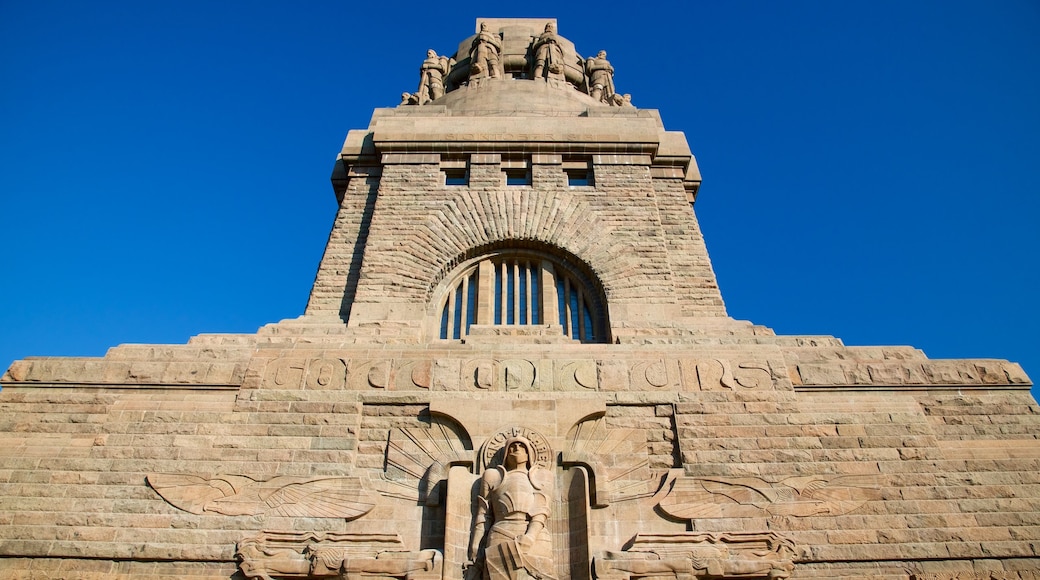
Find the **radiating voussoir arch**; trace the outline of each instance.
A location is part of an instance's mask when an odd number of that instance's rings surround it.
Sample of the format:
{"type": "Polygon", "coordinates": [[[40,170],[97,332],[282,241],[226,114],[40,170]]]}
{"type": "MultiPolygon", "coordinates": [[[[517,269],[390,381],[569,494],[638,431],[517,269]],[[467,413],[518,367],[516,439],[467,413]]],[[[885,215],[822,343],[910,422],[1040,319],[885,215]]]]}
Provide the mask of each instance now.
{"type": "Polygon", "coordinates": [[[601,282],[587,264],[566,250],[530,240],[507,240],[477,247],[458,256],[439,273],[438,282],[431,290],[427,314],[429,336],[437,339],[456,340],[466,337],[473,325],[541,326],[552,325],[560,327],[563,334],[573,339],[588,343],[609,342],[609,328],[605,295],[601,282]]]}

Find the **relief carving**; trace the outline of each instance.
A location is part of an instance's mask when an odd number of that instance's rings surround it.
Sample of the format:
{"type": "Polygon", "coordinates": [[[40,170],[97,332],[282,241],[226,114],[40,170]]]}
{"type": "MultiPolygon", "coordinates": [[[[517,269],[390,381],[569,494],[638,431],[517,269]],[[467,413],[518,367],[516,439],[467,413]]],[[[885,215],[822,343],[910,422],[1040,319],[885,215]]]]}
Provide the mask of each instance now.
{"type": "Polygon", "coordinates": [[[660,579],[671,578],[689,580],[696,578],[728,579],[745,578],[777,579],[790,577],[794,567],[794,559],[799,552],[793,542],[774,533],[734,533],[716,534],[689,532],[673,534],[639,534],[633,540],[630,549],[618,552],[607,552],[594,558],[595,577],[602,580],[624,580],[649,577],[660,579]]]}
{"type": "Polygon", "coordinates": [[[347,380],[350,388],[358,390],[377,389],[386,389],[390,383],[390,376],[391,362],[387,360],[361,360],[353,359],[349,361],[347,380]]]}
{"type": "Polygon", "coordinates": [[[473,466],[472,447],[468,437],[457,424],[435,418],[429,428],[395,428],[389,432],[385,454],[385,462],[379,492],[387,496],[401,498],[433,506],[441,504],[444,484],[450,468],[455,465],[473,466]]]}
{"type": "Polygon", "coordinates": [[[700,390],[720,390],[723,388],[733,390],[736,386],[731,367],[728,361],[717,359],[706,361],[701,361],[696,364],[696,371],[699,382],[700,390]]]}
{"type": "Polygon", "coordinates": [[[534,387],[537,373],[534,365],[530,360],[517,359],[512,360],[505,360],[500,363],[504,377],[505,390],[528,390],[534,387]]]}
{"type": "Polygon", "coordinates": [[[645,362],[638,362],[633,365],[631,370],[629,387],[634,390],[641,390],[665,388],[673,388],[677,386],[679,381],[679,369],[677,361],[671,360],[656,360],[645,362]]]}
{"type": "Polygon", "coordinates": [[[593,477],[590,486],[590,499],[593,506],[602,507],[615,503],[653,496],[660,484],[650,469],[647,447],[647,436],[643,429],[627,428],[608,428],[604,416],[580,422],[568,434],[568,448],[560,455],[564,467],[583,465],[593,477]]]}
{"type": "Polygon", "coordinates": [[[583,389],[596,390],[598,386],[598,378],[595,360],[581,360],[577,361],[557,361],[554,385],[555,390],[562,391],[583,389]]]}
{"type": "Polygon", "coordinates": [[[176,508],[198,515],[217,514],[231,516],[266,516],[356,519],[368,513],[374,505],[369,493],[364,490],[359,477],[302,477],[280,476],[264,481],[236,475],[221,475],[211,478],[189,475],[163,474],[150,474],[145,480],[161,497],[176,508]]]}
{"type": "Polygon", "coordinates": [[[278,358],[269,362],[264,373],[263,386],[267,388],[280,389],[340,389],[344,386],[346,375],[346,361],[339,359],[314,358],[310,359],[292,358],[278,358]]]}
{"type": "Polygon", "coordinates": [[[554,473],[535,460],[539,454],[532,442],[523,436],[515,434],[505,441],[501,449],[503,457],[502,462],[484,471],[479,483],[475,518],[469,550],[470,563],[467,567],[467,578],[490,580],[555,579],[551,535],[546,526],[554,499],[554,473]]]}
{"type": "Polygon", "coordinates": [[[869,501],[881,499],[875,476],[840,476],[805,476],[791,477],[775,483],[753,477],[678,478],[664,486],[667,490],[659,505],[666,514],[679,519],[762,517],[784,516],[803,517],[819,515],[841,515],[854,511],[869,501]]]}
{"type": "Polygon", "coordinates": [[[296,532],[266,532],[243,540],[237,544],[236,557],[244,577],[271,580],[302,578],[370,578],[410,580],[441,580],[444,560],[437,550],[408,551],[398,534],[367,534],[296,532]]]}
{"type": "Polygon", "coordinates": [[[769,389],[773,388],[773,377],[769,367],[766,363],[758,362],[754,363],[742,363],[738,365],[738,369],[734,374],[734,379],[736,383],[742,387],[749,389],[769,389]]]}
{"type": "Polygon", "coordinates": [[[432,381],[432,363],[428,360],[418,360],[414,361],[398,361],[394,370],[393,384],[396,389],[401,390],[410,390],[415,388],[430,389],[432,381]]]}

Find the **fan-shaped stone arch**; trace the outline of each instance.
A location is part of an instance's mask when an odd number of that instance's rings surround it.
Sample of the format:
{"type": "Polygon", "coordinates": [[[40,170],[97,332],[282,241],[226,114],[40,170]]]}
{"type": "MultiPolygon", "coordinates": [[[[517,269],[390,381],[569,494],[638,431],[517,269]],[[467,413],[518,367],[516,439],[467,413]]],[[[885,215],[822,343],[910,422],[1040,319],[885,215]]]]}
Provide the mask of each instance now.
{"type": "Polygon", "coordinates": [[[565,250],[529,240],[506,240],[474,248],[452,260],[450,269],[440,274],[441,280],[431,291],[427,311],[429,336],[442,339],[459,339],[465,337],[473,325],[559,326],[562,334],[583,342],[609,342],[609,328],[606,299],[602,285],[589,266],[565,250]]]}

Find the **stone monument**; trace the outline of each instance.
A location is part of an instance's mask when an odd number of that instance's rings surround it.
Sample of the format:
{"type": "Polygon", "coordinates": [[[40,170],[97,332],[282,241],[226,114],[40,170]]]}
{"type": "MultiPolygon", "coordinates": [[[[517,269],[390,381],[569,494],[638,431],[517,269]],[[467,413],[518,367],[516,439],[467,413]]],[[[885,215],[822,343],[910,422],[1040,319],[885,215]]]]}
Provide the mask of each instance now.
{"type": "MultiPolygon", "coordinates": [[[[693,210],[701,177],[683,133],[666,130],[657,111],[637,108],[614,88],[615,72],[603,51],[584,58],[551,19],[483,19],[450,55],[431,50],[420,64],[420,87],[395,108],[377,110],[368,129],[349,131],[331,178],[340,207],[304,314],[245,335],[198,335],[183,345],[119,345],[100,358],[32,358],[14,362],[2,377],[0,428],[0,578],[181,578],[491,580],[870,578],[878,579],[1037,578],[1040,562],[1040,412],[1021,367],[1004,359],[935,360],[908,346],[849,347],[831,336],[784,336],[727,315],[693,210]]],[[[402,84],[414,86],[414,71],[401,71],[402,84]]]]}

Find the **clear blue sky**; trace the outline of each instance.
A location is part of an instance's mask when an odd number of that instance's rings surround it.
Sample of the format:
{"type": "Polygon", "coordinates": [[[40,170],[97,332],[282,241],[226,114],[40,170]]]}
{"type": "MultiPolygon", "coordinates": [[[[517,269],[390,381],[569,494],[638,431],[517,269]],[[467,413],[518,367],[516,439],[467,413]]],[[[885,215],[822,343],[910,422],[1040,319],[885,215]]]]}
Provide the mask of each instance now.
{"type": "Polygon", "coordinates": [[[119,343],[182,343],[202,332],[254,332],[260,325],[301,315],[337,207],[328,178],[346,131],[367,126],[373,108],[397,105],[401,92],[414,90],[427,48],[451,54],[480,16],[556,16],[560,30],[585,56],[605,48],[616,71],[615,83],[638,107],[659,109],[668,129],[685,131],[705,178],[696,209],[730,314],[790,334],[829,334],[852,345],[911,344],[934,358],[991,357],[1015,360],[1040,381],[1036,289],[1040,272],[1040,4],[1033,0],[699,2],[642,10],[640,3],[586,3],[528,12],[464,11],[479,3],[321,2],[47,2],[0,2],[0,366],[31,355],[100,356],[119,343]]]}

